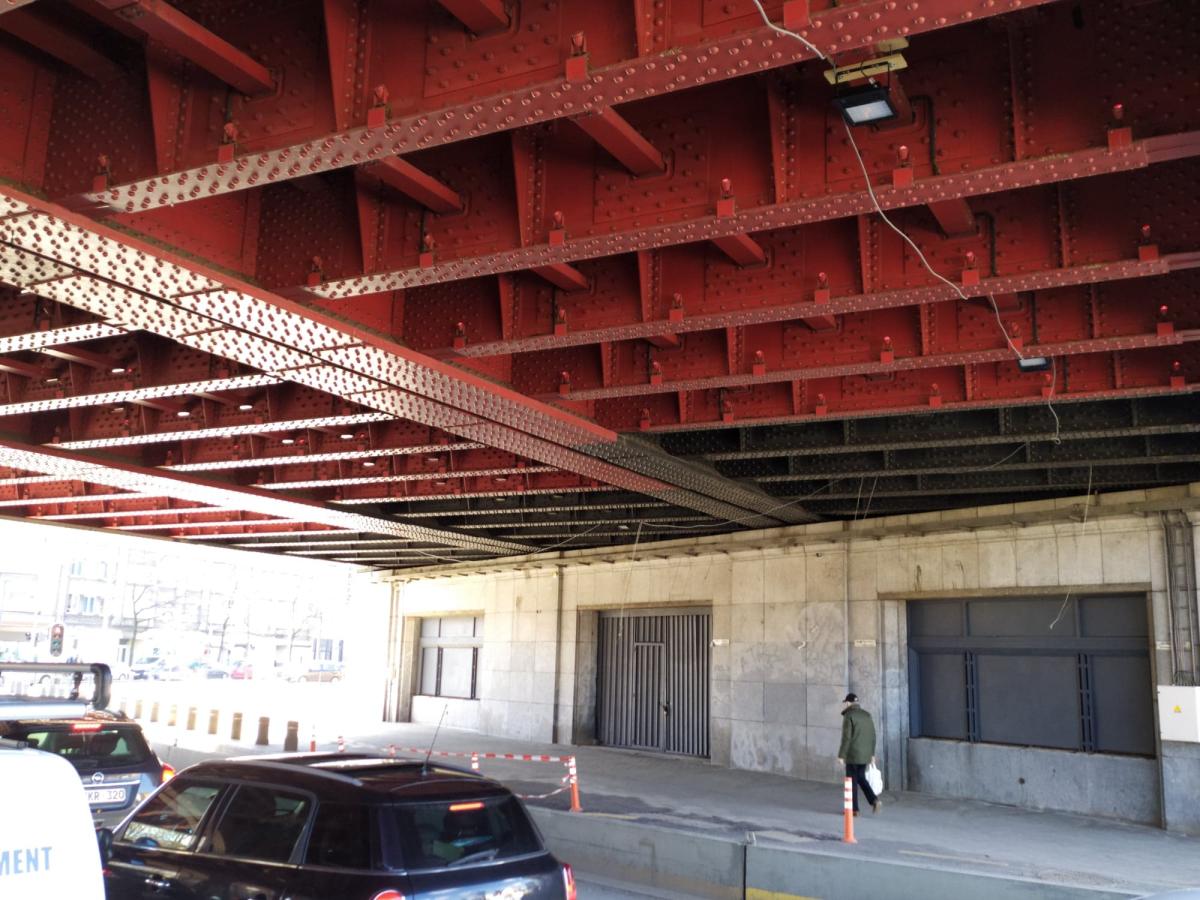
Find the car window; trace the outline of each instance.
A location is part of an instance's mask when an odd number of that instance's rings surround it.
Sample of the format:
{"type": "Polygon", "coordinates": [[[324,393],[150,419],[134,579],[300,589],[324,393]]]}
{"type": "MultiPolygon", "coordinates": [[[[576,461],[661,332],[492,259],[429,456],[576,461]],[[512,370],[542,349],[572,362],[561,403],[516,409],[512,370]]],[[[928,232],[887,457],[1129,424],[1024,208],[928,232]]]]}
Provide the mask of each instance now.
{"type": "Polygon", "coordinates": [[[462,800],[396,805],[383,808],[385,863],[391,868],[425,869],[461,866],[541,852],[543,848],[525,812],[517,799],[510,795],[476,800],[462,800]]]}
{"type": "Polygon", "coordinates": [[[141,847],[186,850],[193,849],[205,816],[220,792],[220,786],[209,784],[189,784],[179,781],[172,781],[133,815],[118,839],[141,847]]]}
{"type": "Polygon", "coordinates": [[[215,827],[208,849],[210,853],[223,856],[232,856],[277,862],[287,862],[306,824],[312,804],[309,798],[304,795],[263,786],[240,785],[215,827]]]}
{"type": "Polygon", "coordinates": [[[359,869],[371,869],[371,836],[372,832],[369,809],[361,804],[331,803],[322,802],[318,808],[308,844],[306,862],[313,865],[359,869]]]}
{"type": "Polygon", "coordinates": [[[121,726],[97,725],[90,723],[80,723],[71,728],[50,728],[27,730],[21,739],[39,749],[64,757],[80,769],[100,769],[141,764],[151,757],[151,751],[139,729],[121,726]]]}

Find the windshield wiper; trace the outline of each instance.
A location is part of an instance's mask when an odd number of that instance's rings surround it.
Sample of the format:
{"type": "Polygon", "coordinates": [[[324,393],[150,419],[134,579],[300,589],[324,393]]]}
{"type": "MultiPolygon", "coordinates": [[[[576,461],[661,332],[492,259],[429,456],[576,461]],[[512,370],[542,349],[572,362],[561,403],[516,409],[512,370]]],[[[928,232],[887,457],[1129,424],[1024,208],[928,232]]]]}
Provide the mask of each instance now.
{"type": "Polygon", "coordinates": [[[487,861],[495,858],[499,851],[499,848],[488,849],[469,854],[449,863],[447,867],[455,867],[472,862],[476,862],[487,861]]]}

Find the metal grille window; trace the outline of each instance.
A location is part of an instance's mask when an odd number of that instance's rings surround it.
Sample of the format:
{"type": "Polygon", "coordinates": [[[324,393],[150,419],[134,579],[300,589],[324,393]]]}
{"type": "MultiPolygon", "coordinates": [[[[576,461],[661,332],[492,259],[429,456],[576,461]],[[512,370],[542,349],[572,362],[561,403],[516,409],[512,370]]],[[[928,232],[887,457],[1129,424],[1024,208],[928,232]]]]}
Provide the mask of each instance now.
{"type": "Polygon", "coordinates": [[[478,699],[477,680],[479,653],[483,639],[483,618],[466,617],[428,618],[421,620],[420,644],[421,661],[420,666],[419,693],[423,695],[467,699],[478,699]]]}
{"type": "Polygon", "coordinates": [[[1098,752],[1153,756],[1154,750],[1152,685],[1145,599],[1137,596],[1070,596],[1054,598],[997,598],[945,601],[916,601],[908,603],[911,736],[1098,752]]]}

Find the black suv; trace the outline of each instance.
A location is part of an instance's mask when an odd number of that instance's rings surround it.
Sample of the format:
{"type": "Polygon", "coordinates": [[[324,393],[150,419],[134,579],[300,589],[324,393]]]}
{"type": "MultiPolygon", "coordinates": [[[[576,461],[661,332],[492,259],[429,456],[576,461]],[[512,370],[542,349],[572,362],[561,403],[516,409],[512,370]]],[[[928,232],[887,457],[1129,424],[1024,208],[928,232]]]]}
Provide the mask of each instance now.
{"type": "Polygon", "coordinates": [[[519,800],[504,786],[470,771],[413,761],[352,754],[294,754],[203,762],[188,768],[144,803],[115,833],[106,865],[107,900],[141,900],[148,897],[215,900],[399,900],[431,897],[518,900],[576,900],[571,867],[558,862],[548,851],[519,800]]]}
{"type": "Polygon", "coordinates": [[[71,763],[80,775],[95,822],[99,825],[114,825],[120,822],[130,810],[174,773],[170,766],[162,763],[148,744],[139,725],[121,715],[103,711],[93,711],[77,717],[54,719],[25,719],[0,723],[0,736],[61,756],[71,763]]]}

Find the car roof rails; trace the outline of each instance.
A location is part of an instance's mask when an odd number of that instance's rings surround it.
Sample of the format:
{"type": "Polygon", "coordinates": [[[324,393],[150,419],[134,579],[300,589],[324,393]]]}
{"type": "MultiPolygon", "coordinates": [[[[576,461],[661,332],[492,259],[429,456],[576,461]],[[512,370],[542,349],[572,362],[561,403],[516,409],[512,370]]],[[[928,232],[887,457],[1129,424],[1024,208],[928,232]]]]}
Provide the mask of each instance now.
{"type": "Polygon", "coordinates": [[[72,677],[71,693],[65,698],[44,697],[25,694],[0,695],[0,720],[31,719],[77,718],[84,715],[90,710],[105,710],[111,697],[111,672],[107,664],[97,663],[86,664],[68,663],[34,663],[0,662],[0,675],[11,673],[38,675],[63,675],[72,677]],[[93,678],[93,695],[90,700],[80,697],[80,687],[85,674],[93,678]]]}

